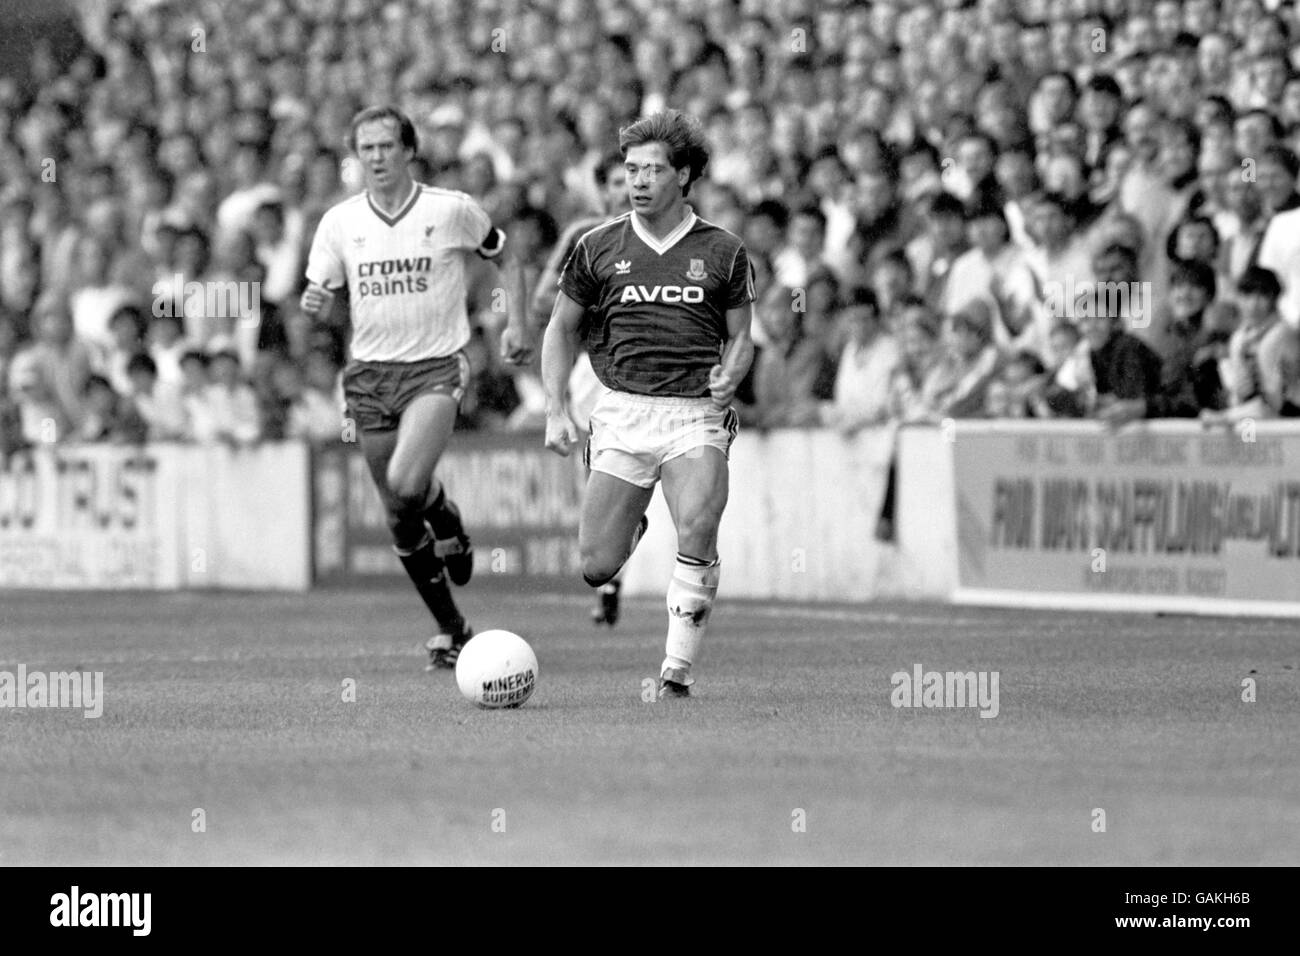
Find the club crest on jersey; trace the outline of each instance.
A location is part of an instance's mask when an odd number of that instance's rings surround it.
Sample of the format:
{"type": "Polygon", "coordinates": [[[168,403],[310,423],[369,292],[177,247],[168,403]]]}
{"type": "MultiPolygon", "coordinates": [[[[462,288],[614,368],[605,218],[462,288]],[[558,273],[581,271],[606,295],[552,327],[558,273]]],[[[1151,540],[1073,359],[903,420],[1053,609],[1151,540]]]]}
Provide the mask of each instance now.
{"type": "Polygon", "coordinates": [[[630,274],[631,265],[631,261],[625,259],[615,263],[616,275],[626,275],[630,274]]]}
{"type": "Polygon", "coordinates": [[[705,296],[705,290],[699,286],[658,285],[650,287],[630,284],[624,286],[620,298],[620,303],[651,303],[658,302],[670,304],[683,303],[703,303],[705,296]]]}
{"type": "Polygon", "coordinates": [[[696,281],[702,280],[707,276],[704,267],[704,260],[699,258],[692,258],[690,261],[690,266],[685,274],[687,278],[696,281]]]}

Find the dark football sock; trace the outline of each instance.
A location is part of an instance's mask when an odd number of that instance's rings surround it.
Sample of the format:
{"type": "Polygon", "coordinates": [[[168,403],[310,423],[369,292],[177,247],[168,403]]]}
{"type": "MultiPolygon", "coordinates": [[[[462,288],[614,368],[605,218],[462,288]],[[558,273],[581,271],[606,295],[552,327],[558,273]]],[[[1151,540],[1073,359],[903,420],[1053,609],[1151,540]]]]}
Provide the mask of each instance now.
{"type": "Polygon", "coordinates": [[[463,530],[459,511],[446,495],[445,486],[440,485],[438,493],[435,499],[424,511],[424,517],[429,523],[437,539],[444,540],[460,535],[463,530]]]}
{"type": "Polygon", "coordinates": [[[442,630],[448,633],[455,633],[462,629],[465,622],[455,603],[445,576],[442,561],[434,555],[433,541],[429,539],[412,552],[405,554],[398,552],[398,556],[422,599],[442,630]]]}

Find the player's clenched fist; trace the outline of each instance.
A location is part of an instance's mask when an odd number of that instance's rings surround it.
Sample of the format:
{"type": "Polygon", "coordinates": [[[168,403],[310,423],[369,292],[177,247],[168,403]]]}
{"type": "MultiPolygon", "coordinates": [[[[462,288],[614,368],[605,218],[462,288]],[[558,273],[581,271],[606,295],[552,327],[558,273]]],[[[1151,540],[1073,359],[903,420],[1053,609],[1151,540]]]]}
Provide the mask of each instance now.
{"type": "Polygon", "coordinates": [[[547,448],[563,456],[567,456],[578,440],[578,429],[572,420],[566,412],[553,412],[547,414],[545,444],[547,448]]]}
{"type": "Polygon", "coordinates": [[[300,301],[300,307],[304,313],[314,316],[329,312],[334,300],[334,294],[330,291],[317,283],[310,283],[302,295],[300,301]]]}
{"type": "Polygon", "coordinates": [[[721,409],[729,407],[734,397],[738,385],[726,372],[721,364],[717,364],[710,369],[709,378],[710,395],[714,404],[721,409]]]}

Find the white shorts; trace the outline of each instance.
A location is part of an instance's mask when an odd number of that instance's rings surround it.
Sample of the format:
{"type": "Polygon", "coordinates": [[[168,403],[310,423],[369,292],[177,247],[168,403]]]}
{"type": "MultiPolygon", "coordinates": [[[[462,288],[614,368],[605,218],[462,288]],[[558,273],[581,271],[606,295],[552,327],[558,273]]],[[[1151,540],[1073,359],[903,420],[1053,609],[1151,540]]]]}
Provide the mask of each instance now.
{"type": "Polygon", "coordinates": [[[738,431],[738,416],[733,408],[719,409],[710,398],[687,398],[640,395],[608,389],[593,408],[590,420],[591,431],[584,455],[585,462],[591,470],[606,473],[643,488],[651,488],[659,480],[661,465],[705,446],[713,446],[727,456],[738,431]]]}

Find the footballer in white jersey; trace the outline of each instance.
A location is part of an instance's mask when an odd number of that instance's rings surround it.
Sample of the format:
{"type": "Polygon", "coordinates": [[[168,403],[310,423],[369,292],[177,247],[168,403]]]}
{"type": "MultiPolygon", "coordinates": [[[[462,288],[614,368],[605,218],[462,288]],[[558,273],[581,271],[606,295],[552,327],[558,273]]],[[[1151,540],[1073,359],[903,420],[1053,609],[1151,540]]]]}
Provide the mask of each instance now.
{"type": "Polygon", "coordinates": [[[502,337],[503,358],[515,365],[532,358],[532,334],[525,323],[525,289],[522,271],[507,247],[505,235],[468,194],[416,184],[408,170],[419,143],[411,120],[393,107],[370,107],[353,118],[348,146],[362,166],[366,189],[326,211],[314,236],[306,271],[308,286],[301,299],[302,310],[313,317],[329,313],[336,293],[345,288],[351,305],[352,339],[343,381],[348,411],[388,515],[396,553],[439,627],[427,644],[430,668],[452,668],[472,633],[452,598],[448,582],[465,585],[473,572],[473,552],[458,511],[433,473],[452,433],[469,372],[463,348],[470,336],[466,305],[465,267],[473,254],[499,263],[504,273],[509,320],[502,337]]]}

